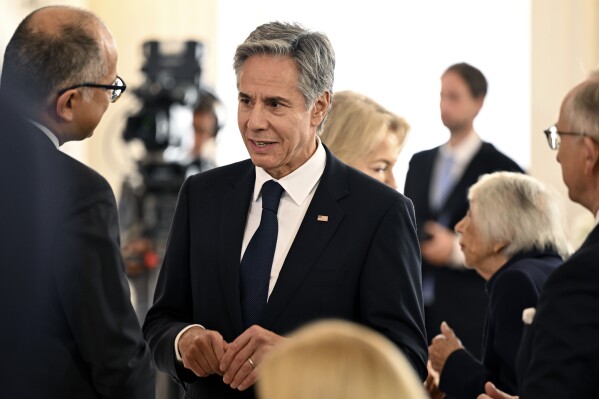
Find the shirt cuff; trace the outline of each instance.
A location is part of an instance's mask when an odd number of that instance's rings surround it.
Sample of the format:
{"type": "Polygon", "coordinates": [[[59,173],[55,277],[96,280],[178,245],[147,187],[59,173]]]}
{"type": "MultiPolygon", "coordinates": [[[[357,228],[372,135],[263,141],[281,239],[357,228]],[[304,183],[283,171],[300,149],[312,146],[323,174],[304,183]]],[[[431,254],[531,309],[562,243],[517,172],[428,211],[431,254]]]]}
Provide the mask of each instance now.
{"type": "Polygon", "coordinates": [[[191,324],[182,329],[177,335],[174,342],[174,347],[176,356],[176,360],[181,363],[183,362],[182,358],[178,349],[178,344],[181,337],[186,331],[193,327],[199,327],[203,329],[205,329],[202,325],[196,324],[191,324]]]}

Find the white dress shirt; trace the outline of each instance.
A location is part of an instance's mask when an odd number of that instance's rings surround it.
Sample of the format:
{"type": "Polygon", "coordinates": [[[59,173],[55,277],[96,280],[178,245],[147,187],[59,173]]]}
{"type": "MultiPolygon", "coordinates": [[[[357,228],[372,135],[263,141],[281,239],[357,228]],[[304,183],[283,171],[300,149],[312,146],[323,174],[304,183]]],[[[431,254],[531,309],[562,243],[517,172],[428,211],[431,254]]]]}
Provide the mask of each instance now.
{"type": "Polygon", "coordinates": [[[264,183],[270,180],[277,181],[285,190],[281,198],[278,213],[278,222],[279,226],[277,242],[272,265],[270,279],[268,295],[272,293],[281,269],[314,194],[326,164],[326,154],[323,146],[319,141],[317,149],[311,158],[295,171],[279,180],[274,179],[262,168],[256,166],[256,178],[253,197],[248,214],[242,247],[241,260],[250,241],[260,223],[262,208],[261,188],[264,183]]]}
{"type": "MultiPolygon", "coordinates": [[[[256,176],[253,193],[244,234],[240,262],[252,237],[259,226],[262,212],[262,204],[261,189],[263,184],[270,180],[275,180],[283,187],[284,191],[281,197],[278,212],[278,237],[271,270],[268,297],[272,293],[286,257],[302,222],[316,190],[326,164],[326,153],[320,139],[316,137],[318,144],[315,152],[310,159],[293,172],[279,180],[273,179],[262,167],[256,167],[256,176]]],[[[193,327],[205,328],[198,324],[192,324],[181,330],[176,337],[174,344],[177,361],[182,361],[178,346],[179,339],[185,331],[193,327]]]]}

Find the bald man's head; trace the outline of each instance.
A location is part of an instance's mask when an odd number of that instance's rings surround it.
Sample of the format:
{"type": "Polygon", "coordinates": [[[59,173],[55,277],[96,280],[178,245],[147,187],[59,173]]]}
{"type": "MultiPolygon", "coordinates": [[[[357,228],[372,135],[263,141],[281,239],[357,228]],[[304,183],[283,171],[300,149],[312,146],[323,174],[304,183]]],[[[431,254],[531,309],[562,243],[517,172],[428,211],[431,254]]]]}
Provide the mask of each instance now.
{"type": "Polygon", "coordinates": [[[94,82],[105,76],[108,70],[105,43],[113,43],[112,38],[103,23],[94,14],[81,9],[64,6],[50,6],[35,11],[26,17],[17,28],[6,49],[0,85],[0,91],[15,100],[30,105],[43,106],[55,96],[61,88],[85,82],[94,82]]]}
{"type": "Polygon", "coordinates": [[[563,101],[559,116],[567,120],[569,124],[568,129],[572,131],[582,132],[586,135],[593,138],[597,142],[599,142],[599,71],[594,71],[587,79],[576,86],[569,92],[563,101]]]}

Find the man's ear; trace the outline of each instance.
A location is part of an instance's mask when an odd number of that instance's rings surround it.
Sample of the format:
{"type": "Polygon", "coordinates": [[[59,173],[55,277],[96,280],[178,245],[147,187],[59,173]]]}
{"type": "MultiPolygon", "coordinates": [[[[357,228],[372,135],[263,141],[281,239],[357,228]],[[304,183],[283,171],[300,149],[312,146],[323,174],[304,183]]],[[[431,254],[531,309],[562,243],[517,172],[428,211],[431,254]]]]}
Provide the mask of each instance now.
{"type": "Polygon", "coordinates": [[[312,126],[318,126],[322,122],[326,115],[328,111],[331,99],[331,95],[329,91],[325,91],[321,96],[317,98],[313,106],[312,113],[312,126]]]}
{"type": "Polygon", "coordinates": [[[581,139],[583,139],[584,151],[584,170],[585,174],[590,174],[594,172],[599,170],[599,144],[589,136],[585,136],[581,139]]]}
{"type": "Polygon", "coordinates": [[[76,106],[78,101],[81,101],[81,92],[77,90],[73,89],[72,90],[68,90],[60,95],[59,95],[55,105],[56,118],[60,121],[65,122],[72,122],[74,115],[73,111],[76,106]]]}
{"type": "Polygon", "coordinates": [[[494,253],[499,253],[505,249],[508,245],[510,243],[504,242],[498,242],[494,244],[493,244],[492,248],[493,248],[494,253]]]}
{"type": "Polygon", "coordinates": [[[482,107],[484,104],[485,97],[482,95],[481,95],[477,97],[474,97],[475,107],[475,116],[477,116],[482,108],[482,107]]]}

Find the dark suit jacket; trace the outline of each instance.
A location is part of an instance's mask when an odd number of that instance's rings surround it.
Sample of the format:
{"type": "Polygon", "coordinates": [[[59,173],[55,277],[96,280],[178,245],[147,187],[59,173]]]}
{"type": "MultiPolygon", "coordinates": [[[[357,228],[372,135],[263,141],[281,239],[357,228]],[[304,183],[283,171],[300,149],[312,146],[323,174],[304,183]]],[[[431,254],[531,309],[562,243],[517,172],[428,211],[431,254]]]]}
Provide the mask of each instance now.
{"type": "Polygon", "coordinates": [[[551,252],[530,251],[514,255],[487,283],[487,290],[489,297],[489,304],[483,340],[483,349],[482,362],[473,357],[467,350],[458,350],[451,354],[447,360],[441,374],[440,389],[450,397],[464,399],[474,399],[484,391],[484,384],[490,380],[498,387],[511,395],[517,393],[516,369],[516,358],[524,327],[522,315],[524,309],[536,306],[540,290],[550,274],[562,263],[562,258],[551,252]]]}
{"type": "Polygon", "coordinates": [[[599,398],[599,227],[595,227],[581,247],[551,275],[542,289],[533,323],[525,331],[518,357],[517,367],[520,397],[524,399],[543,398],[599,398]]]}
{"type": "Polygon", "coordinates": [[[28,122],[14,116],[14,111],[0,104],[0,163],[0,181],[3,187],[0,193],[0,318],[4,321],[0,333],[0,398],[153,398],[154,385],[150,355],[132,307],[119,248],[117,214],[114,196],[107,182],[97,173],[59,151],[43,133],[28,122]]]}
{"type": "MultiPolygon", "coordinates": [[[[461,339],[463,343],[475,356],[479,357],[482,344],[483,325],[488,302],[484,287],[484,280],[473,270],[455,270],[448,266],[436,267],[429,264],[423,258],[422,265],[423,278],[434,284],[434,302],[425,304],[427,334],[430,340],[439,333],[439,327],[442,321],[447,321],[461,339]]],[[[452,230],[465,215],[469,206],[467,196],[468,189],[476,182],[480,175],[497,171],[513,171],[522,172],[521,168],[512,160],[497,150],[492,144],[484,142],[465,170],[462,176],[453,189],[439,212],[431,210],[429,203],[432,175],[439,147],[415,154],[410,162],[405,185],[404,193],[414,204],[420,240],[425,239],[422,229],[426,221],[438,221],[452,230]]]]}
{"type": "MultiPolygon", "coordinates": [[[[423,379],[426,375],[427,348],[424,327],[421,292],[420,259],[412,205],[404,196],[342,163],[327,150],[326,166],[318,187],[286,259],[259,325],[278,334],[284,335],[310,321],[325,318],[339,318],[358,322],[381,332],[400,347],[423,379]],[[317,221],[317,215],[328,215],[328,223],[317,221]]],[[[158,368],[189,384],[188,397],[217,398],[254,397],[252,392],[240,393],[223,384],[221,377],[198,378],[175,361],[174,338],[184,326],[195,322],[220,333],[230,343],[243,332],[239,282],[240,257],[245,226],[255,180],[255,168],[249,159],[242,162],[204,172],[188,179],[181,190],[164,261],[155,296],[155,303],[144,322],[144,331],[158,368]]]]}

